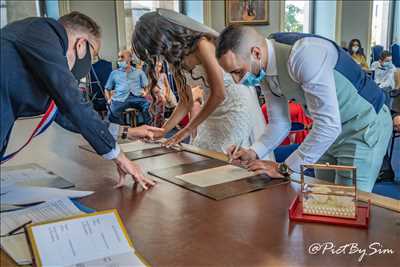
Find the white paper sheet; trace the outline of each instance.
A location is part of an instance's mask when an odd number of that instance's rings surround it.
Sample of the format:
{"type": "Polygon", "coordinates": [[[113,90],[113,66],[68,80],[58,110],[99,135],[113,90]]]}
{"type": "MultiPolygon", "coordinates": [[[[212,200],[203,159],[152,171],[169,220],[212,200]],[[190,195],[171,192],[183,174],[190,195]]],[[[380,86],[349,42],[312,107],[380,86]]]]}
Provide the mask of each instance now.
{"type": "Polygon", "coordinates": [[[210,186],[224,183],[234,181],[248,177],[254,176],[255,174],[244,169],[233,165],[226,165],[222,166],[199,171],[176,176],[176,178],[180,179],[188,183],[198,186],[202,187],[206,187],[210,186]]]}
{"type": "Polygon", "coordinates": [[[57,174],[52,173],[45,169],[35,164],[29,164],[24,167],[21,166],[21,168],[15,169],[2,168],[1,173],[1,180],[0,178],[1,183],[14,182],[12,183],[28,185],[34,185],[32,184],[39,180],[50,180],[58,178],[57,174]]]}
{"type": "Polygon", "coordinates": [[[100,260],[95,260],[77,264],[68,266],[69,267],[100,267],[98,266],[107,267],[128,267],[126,266],[134,267],[145,266],[139,258],[134,252],[134,250],[132,250],[132,252],[122,254],[108,257],[99,259],[100,260]]]}
{"type": "Polygon", "coordinates": [[[94,193],[93,191],[83,191],[63,189],[52,188],[46,187],[22,186],[14,186],[11,190],[6,193],[1,195],[0,200],[2,204],[15,205],[23,205],[44,202],[53,199],[68,197],[73,198],[79,198],[84,197],[90,195],[94,193]]]}
{"type": "MultiPolygon", "coordinates": [[[[37,223],[45,221],[55,220],[75,215],[83,214],[83,212],[76,207],[68,198],[53,200],[47,202],[17,211],[0,213],[1,227],[1,236],[6,234],[23,224],[31,220],[33,223],[37,223]]],[[[19,264],[31,264],[31,257],[27,241],[23,232],[23,229],[17,233],[23,233],[12,236],[2,237],[0,241],[1,246],[10,257],[19,264]]]]}
{"type": "Polygon", "coordinates": [[[158,143],[147,143],[139,140],[137,141],[136,141],[128,143],[124,143],[119,145],[122,151],[127,152],[140,151],[146,149],[157,148],[162,146],[158,143]]]}
{"type": "Polygon", "coordinates": [[[32,233],[34,237],[40,259],[43,266],[67,266],[105,258],[117,255],[134,252],[120,225],[116,216],[112,211],[111,213],[100,214],[92,216],[78,218],[47,224],[32,227],[32,233]]]}

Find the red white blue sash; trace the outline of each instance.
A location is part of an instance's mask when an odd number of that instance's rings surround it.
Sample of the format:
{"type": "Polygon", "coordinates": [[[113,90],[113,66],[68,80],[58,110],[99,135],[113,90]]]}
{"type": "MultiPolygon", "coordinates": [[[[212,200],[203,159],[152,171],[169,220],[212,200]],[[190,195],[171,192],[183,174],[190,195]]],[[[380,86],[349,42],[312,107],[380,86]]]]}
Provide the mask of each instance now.
{"type": "Polygon", "coordinates": [[[9,154],[2,157],[1,160],[0,164],[2,164],[7,161],[11,159],[24,148],[30,143],[33,138],[39,135],[45,131],[50,125],[54,120],[57,114],[58,109],[53,100],[52,100],[46,112],[33,132],[24,145],[22,145],[19,149],[14,152],[9,154]]]}

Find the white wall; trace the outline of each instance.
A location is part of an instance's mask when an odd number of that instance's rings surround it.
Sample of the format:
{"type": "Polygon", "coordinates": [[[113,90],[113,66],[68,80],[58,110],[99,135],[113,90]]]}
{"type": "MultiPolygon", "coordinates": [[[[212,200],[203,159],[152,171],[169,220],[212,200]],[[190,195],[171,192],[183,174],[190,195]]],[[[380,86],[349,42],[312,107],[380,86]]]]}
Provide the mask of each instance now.
{"type": "Polygon", "coordinates": [[[70,11],[78,11],[87,15],[95,20],[100,26],[102,30],[102,46],[100,52],[101,57],[114,63],[117,59],[118,49],[118,45],[116,19],[115,3],[113,0],[101,1],[97,1],[81,0],[79,1],[70,1],[70,11]]]}
{"type": "Polygon", "coordinates": [[[342,24],[341,33],[341,40],[348,44],[350,40],[356,38],[360,40],[362,45],[365,53],[368,57],[369,36],[369,32],[370,7],[371,4],[370,1],[353,1],[347,0],[342,2],[342,19],[341,26],[342,24]]]}

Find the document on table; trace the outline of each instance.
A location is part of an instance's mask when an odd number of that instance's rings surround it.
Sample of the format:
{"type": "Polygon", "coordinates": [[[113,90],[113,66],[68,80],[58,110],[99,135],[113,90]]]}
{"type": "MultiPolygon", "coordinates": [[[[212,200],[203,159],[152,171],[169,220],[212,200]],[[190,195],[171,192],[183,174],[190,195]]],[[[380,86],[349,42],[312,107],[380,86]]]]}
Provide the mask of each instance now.
{"type": "MultiPolygon", "coordinates": [[[[38,223],[51,220],[55,220],[76,215],[85,214],[80,210],[67,198],[62,199],[53,200],[34,206],[16,211],[0,213],[1,227],[1,235],[5,235],[20,226],[29,221],[33,223],[38,223]]],[[[1,246],[8,255],[18,264],[30,264],[32,261],[27,241],[23,230],[17,232],[17,234],[11,236],[1,237],[0,242],[1,246]]]]}
{"type": "Polygon", "coordinates": [[[3,185],[7,186],[11,184],[23,185],[28,186],[44,186],[60,188],[65,188],[72,187],[75,185],[54,173],[36,164],[24,164],[26,165],[21,165],[6,167],[1,168],[1,175],[0,179],[2,188],[3,185]]]}
{"type": "Polygon", "coordinates": [[[27,186],[19,186],[17,185],[12,187],[9,191],[5,193],[0,196],[0,200],[2,204],[13,205],[24,205],[38,203],[47,201],[53,199],[66,197],[75,198],[79,198],[84,197],[90,195],[94,193],[93,191],[83,191],[63,189],[45,187],[27,186]]]}
{"type": "Polygon", "coordinates": [[[156,148],[157,148],[161,147],[160,143],[147,143],[143,141],[139,140],[134,142],[119,144],[119,145],[122,151],[127,152],[139,151],[147,149],[156,148]]]}
{"type": "Polygon", "coordinates": [[[28,233],[33,249],[36,262],[38,266],[80,266],[97,265],[122,266],[133,266],[134,263],[144,266],[136,254],[132,244],[122,223],[116,210],[105,211],[89,214],[54,222],[33,225],[29,227],[28,233]]]}
{"type": "Polygon", "coordinates": [[[181,175],[176,176],[176,178],[191,184],[202,187],[207,187],[228,182],[239,180],[248,177],[256,176],[254,172],[246,171],[248,170],[232,165],[225,165],[223,166],[217,167],[199,171],[188,173],[181,175]]]}

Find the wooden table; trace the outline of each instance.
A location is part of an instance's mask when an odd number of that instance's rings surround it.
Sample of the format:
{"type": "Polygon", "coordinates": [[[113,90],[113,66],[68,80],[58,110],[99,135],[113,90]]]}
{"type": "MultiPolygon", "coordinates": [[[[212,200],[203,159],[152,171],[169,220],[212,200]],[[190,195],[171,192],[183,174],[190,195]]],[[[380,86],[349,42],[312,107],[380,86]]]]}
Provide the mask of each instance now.
{"type": "MultiPolygon", "coordinates": [[[[220,201],[215,201],[161,180],[154,188],[146,192],[132,185],[116,190],[112,189],[112,177],[117,176],[113,163],[105,161],[93,154],[79,149],[77,145],[86,143],[79,135],[69,133],[57,126],[52,126],[44,135],[38,138],[25,150],[7,165],[38,163],[77,184],[77,188],[87,190],[96,190],[96,194],[81,200],[84,204],[97,210],[117,208],[137,250],[154,266],[199,266],[203,265],[224,266],[394,266],[400,262],[400,214],[377,206],[372,206],[372,216],[369,229],[365,230],[318,224],[302,223],[291,223],[288,218],[288,207],[301,186],[295,183],[270,188],[220,201]],[[362,249],[367,249],[371,245],[378,249],[392,249],[395,254],[364,256],[360,264],[358,260],[361,254],[357,253],[350,254],[350,247],[345,250],[346,254],[333,255],[330,249],[323,256],[321,251],[313,255],[308,251],[311,244],[328,242],[338,249],[340,246],[353,243],[362,249]]],[[[167,167],[201,159],[198,155],[167,154],[162,156],[137,161],[146,170],[167,167]]],[[[35,120],[18,121],[10,146],[11,150],[21,143],[34,125],[35,120]]],[[[1,250],[1,266],[16,266],[11,259],[1,250]]]]}

